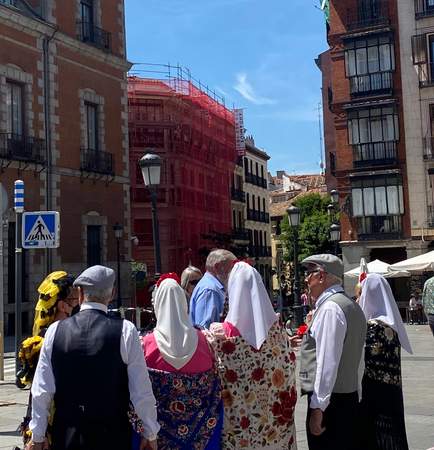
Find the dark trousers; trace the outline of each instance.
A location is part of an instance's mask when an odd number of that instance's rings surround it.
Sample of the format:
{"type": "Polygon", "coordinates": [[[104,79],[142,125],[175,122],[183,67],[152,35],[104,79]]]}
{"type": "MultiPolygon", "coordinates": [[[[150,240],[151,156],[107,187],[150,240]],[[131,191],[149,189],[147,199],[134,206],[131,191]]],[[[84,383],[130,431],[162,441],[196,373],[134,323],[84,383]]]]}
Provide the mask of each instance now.
{"type": "Polygon", "coordinates": [[[430,326],[433,335],[434,337],[434,314],[427,314],[429,326],[430,326]]]}
{"type": "Polygon", "coordinates": [[[312,411],[309,407],[311,394],[308,395],[308,408],[306,422],[306,430],[309,450],[359,450],[359,406],[358,393],[355,392],[347,394],[332,394],[330,402],[323,414],[323,426],[326,430],[319,436],[315,436],[310,433],[309,424],[310,416],[312,411]]]}

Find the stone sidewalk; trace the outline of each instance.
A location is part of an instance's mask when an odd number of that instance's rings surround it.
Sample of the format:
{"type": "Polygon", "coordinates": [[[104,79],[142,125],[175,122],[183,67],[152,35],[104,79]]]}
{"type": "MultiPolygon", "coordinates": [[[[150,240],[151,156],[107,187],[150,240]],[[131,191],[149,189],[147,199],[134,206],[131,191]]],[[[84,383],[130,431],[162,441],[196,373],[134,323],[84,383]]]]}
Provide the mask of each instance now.
{"type": "MultiPolygon", "coordinates": [[[[406,326],[414,352],[413,356],[402,351],[402,364],[407,432],[410,450],[426,450],[434,445],[434,339],[428,326],[406,326]]],[[[5,381],[0,383],[0,449],[11,450],[14,445],[22,445],[16,429],[26,410],[28,391],[17,390],[10,377],[5,381]]],[[[306,401],[304,397],[298,401],[296,409],[296,418],[298,450],[307,450],[304,422],[306,407],[306,401]]],[[[7,354],[9,359],[14,355],[7,354]]]]}

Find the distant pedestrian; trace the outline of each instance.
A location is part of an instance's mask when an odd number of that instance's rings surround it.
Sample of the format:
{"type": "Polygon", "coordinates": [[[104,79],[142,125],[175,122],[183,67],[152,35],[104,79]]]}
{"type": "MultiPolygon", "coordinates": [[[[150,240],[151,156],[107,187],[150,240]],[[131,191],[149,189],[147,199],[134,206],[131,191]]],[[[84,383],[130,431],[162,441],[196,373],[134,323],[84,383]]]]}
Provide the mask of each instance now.
{"type": "Polygon", "coordinates": [[[214,322],[220,322],[223,313],[228,279],[234,263],[237,260],[234,254],[227,250],[222,249],[218,249],[212,251],[208,256],[206,262],[206,272],[193,291],[190,303],[190,315],[193,325],[203,328],[209,328],[210,324],[214,322]]]}
{"type": "Polygon", "coordinates": [[[425,283],[422,296],[422,300],[424,311],[428,319],[428,322],[431,329],[433,336],[434,334],[434,277],[430,277],[425,283]]]}
{"type": "Polygon", "coordinates": [[[401,347],[411,354],[412,350],[398,307],[389,284],[383,276],[374,273],[368,275],[362,284],[362,293],[360,299],[360,305],[365,315],[368,325],[365,350],[365,369],[362,387],[362,413],[363,433],[361,437],[361,448],[372,450],[408,450],[404,416],[404,406],[402,389],[401,366],[401,347]]]}
{"type": "Polygon", "coordinates": [[[302,395],[308,395],[308,409],[306,423],[309,450],[353,450],[358,448],[358,435],[360,428],[358,415],[359,403],[358,391],[361,381],[358,374],[362,356],[366,333],[366,320],[358,304],[345,295],[342,285],[343,273],[343,262],[337,257],[330,254],[312,255],[301,262],[305,269],[305,280],[314,304],[313,317],[302,340],[300,356],[300,383],[302,395]]]}
{"type": "Polygon", "coordinates": [[[142,449],[157,449],[156,439],[159,428],[156,418],[156,405],[137,331],[132,322],[107,316],[107,305],[113,300],[115,273],[112,269],[101,266],[94,266],[85,270],[73,283],[78,288],[80,312],[69,318],[51,325],[46,333],[32,387],[33,407],[30,427],[33,437],[27,448],[33,450],[43,450],[50,406],[53,399],[55,409],[52,427],[52,450],[110,450],[129,449],[131,445],[131,427],[128,418],[130,400],[143,424],[142,449]]]}

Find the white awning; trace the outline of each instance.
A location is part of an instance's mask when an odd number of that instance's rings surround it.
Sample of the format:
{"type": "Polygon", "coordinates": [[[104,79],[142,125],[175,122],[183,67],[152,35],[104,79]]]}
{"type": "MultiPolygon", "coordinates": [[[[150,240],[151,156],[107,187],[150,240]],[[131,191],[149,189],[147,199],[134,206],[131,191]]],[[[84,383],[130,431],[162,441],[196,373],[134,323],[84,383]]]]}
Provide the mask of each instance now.
{"type": "Polygon", "coordinates": [[[398,271],[403,270],[411,272],[421,272],[434,271],[434,250],[429,252],[397,263],[390,265],[389,270],[394,271],[398,271]]]}
{"type": "MultiPolygon", "coordinates": [[[[389,269],[390,265],[382,261],[377,259],[377,260],[372,261],[367,264],[368,273],[375,273],[380,274],[387,278],[407,277],[410,276],[410,272],[403,270],[399,270],[390,271],[389,269]]],[[[358,278],[361,270],[360,266],[357,267],[347,272],[343,275],[353,278],[358,278]]]]}

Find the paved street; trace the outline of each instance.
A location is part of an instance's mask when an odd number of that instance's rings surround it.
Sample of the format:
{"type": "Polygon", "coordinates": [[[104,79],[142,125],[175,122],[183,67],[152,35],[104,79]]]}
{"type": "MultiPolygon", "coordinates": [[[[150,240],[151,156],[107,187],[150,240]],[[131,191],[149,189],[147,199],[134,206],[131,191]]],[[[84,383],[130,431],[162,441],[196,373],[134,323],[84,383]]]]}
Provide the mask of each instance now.
{"type": "MultiPolygon", "coordinates": [[[[414,355],[407,355],[404,351],[402,357],[404,394],[405,400],[407,433],[409,440],[409,446],[411,450],[426,450],[434,445],[434,340],[428,326],[407,326],[408,333],[414,350],[414,355]]],[[[0,449],[11,449],[13,445],[20,445],[20,439],[16,430],[19,423],[25,412],[28,395],[28,391],[20,391],[13,385],[13,354],[9,352],[6,356],[6,380],[0,383],[0,449]]],[[[304,420],[306,408],[306,402],[304,398],[299,401],[296,410],[296,415],[298,450],[307,450],[304,428],[304,420]]]]}

